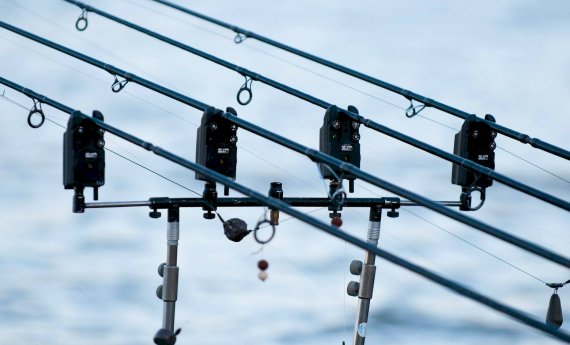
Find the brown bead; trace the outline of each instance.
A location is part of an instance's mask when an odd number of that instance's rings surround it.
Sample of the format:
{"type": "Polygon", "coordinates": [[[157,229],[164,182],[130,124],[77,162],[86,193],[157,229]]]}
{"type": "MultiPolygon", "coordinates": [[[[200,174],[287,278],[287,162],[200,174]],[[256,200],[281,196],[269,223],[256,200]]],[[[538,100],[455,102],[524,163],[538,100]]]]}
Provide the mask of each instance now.
{"type": "Polygon", "coordinates": [[[263,259],[258,261],[258,267],[261,271],[265,271],[268,267],[269,265],[267,261],[263,259]]]}
{"type": "Polygon", "coordinates": [[[342,219],[339,217],[335,217],[331,219],[331,225],[337,227],[341,227],[343,223],[342,219]]]}

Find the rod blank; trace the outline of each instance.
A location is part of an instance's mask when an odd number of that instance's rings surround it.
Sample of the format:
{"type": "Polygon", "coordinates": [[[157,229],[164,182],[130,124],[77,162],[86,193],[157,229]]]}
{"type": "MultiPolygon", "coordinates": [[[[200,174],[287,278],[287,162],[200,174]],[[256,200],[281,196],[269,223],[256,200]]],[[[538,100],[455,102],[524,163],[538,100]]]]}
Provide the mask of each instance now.
{"type": "MultiPolygon", "coordinates": [[[[248,38],[254,39],[280,49],[343,73],[403,96],[408,99],[417,101],[423,104],[427,107],[431,107],[465,120],[470,114],[461,110],[381,80],[347,67],[308,53],[255,33],[194,11],[166,0],[150,0],[177,10],[219,26],[229,29],[248,38]]],[[[570,151],[514,130],[496,123],[479,118],[480,121],[485,121],[488,125],[499,133],[525,144],[529,144],[533,147],[570,161],[570,151]]]]}

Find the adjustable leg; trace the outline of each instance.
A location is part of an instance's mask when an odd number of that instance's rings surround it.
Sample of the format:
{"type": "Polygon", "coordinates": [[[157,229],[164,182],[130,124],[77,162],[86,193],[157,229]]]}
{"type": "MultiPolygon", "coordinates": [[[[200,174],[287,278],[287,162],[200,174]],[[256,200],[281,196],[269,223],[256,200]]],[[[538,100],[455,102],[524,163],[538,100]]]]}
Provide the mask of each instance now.
{"type": "MultiPolygon", "coordinates": [[[[350,282],[347,291],[349,295],[358,296],[357,314],[355,326],[354,345],[363,345],[365,341],[370,302],[372,297],[374,285],[375,274],[376,270],[374,254],[366,250],[365,255],[364,264],[356,260],[351,263],[350,272],[356,275],[360,275],[360,282],[350,282]]],[[[382,208],[378,207],[371,207],[370,214],[370,220],[367,239],[369,243],[377,245],[379,240],[382,208]]]]}
{"type": "Polygon", "coordinates": [[[164,304],[163,309],[163,320],[162,327],[157,333],[154,338],[154,343],[160,345],[173,345],[176,341],[176,337],[181,330],[174,332],[175,312],[175,305],[177,298],[178,282],[179,268],[177,265],[177,254],[179,235],[179,208],[169,208],[168,213],[167,242],[167,259],[166,263],[160,265],[159,269],[159,273],[163,278],[163,284],[157,288],[157,296],[162,299],[164,304]]]}

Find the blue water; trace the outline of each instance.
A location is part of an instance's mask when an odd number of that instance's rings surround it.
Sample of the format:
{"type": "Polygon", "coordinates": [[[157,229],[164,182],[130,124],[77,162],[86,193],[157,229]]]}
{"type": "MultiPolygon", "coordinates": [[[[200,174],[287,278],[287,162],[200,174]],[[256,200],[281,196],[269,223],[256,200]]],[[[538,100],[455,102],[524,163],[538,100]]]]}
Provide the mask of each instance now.
{"type": "MultiPolygon", "coordinates": [[[[566,1],[393,2],[291,1],[286,2],[176,1],[180,3],[480,115],[491,113],[503,124],[568,149],[570,123],[566,103],[570,88],[570,4],[566,1]]],[[[150,220],[145,209],[88,210],[84,215],[71,213],[72,193],[61,188],[61,128],[49,123],[34,131],[25,124],[26,110],[0,99],[0,230],[0,344],[148,344],[161,323],[162,305],[153,292],[161,280],[155,269],[164,259],[166,219],[150,220]]],[[[356,300],[344,294],[350,260],[362,258],[362,252],[294,220],[283,221],[273,242],[261,249],[250,237],[237,245],[226,240],[218,221],[204,221],[199,210],[184,209],[181,214],[180,287],[176,323],[183,330],[176,344],[339,344],[351,341],[356,300]],[[257,280],[257,260],[269,260],[268,281],[257,280]]],[[[79,34],[73,27],[80,10],[59,0],[0,0],[0,19],[219,107],[233,106],[243,118],[315,148],[324,111],[254,82],[254,101],[246,107],[238,106],[234,95],[243,82],[243,77],[90,13],[88,30],[79,34]]],[[[339,105],[355,104],[364,115],[446,150],[452,150],[454,130],[422,118],[406,119],[400,107],[408,107],[405,99],[253,41],[236,46],[231,33],[144,0],[93,1],[89,3],[339,105]],[[300,69],[296,65],[358,89],[361,93],[300,69]]],[[[119,95],[109,91],[113,76],[0,29],[0,75],[85,112],[102,110],[107,122],[193,160],[196,129],[201,113],[130,83],[119,95]]],[[[568,271],[422,208],[402,210],[399,218],[383,220],[381,247],[542,319],[551,293],[543,284],[440,230],[427,220],[506,260],[545,281],[568,280],[568,271]]],[[[555,340],[441,288],[380,259],[367,337],[368,344],[556,344],[555,340]]],[[[373,132],[362,129],[362,168],[435,200],[454,200],[460,189],[450,184],[450,164],[373,132]]],[[[568,213],[497,184],[489,190],[485,207],[471,216],[566,255],[570,242],[568,213]]],[[[240,130],[238,181],[265,193],[273,180],[283,182],[286,196],[325,196],[325,189],[312,162],[240,130]]],[[[500,136],[496,170],[569,201],[570,167],[567,162],[500,136]],[[561,177],[557,178],[504,151],[508,150],[561,177]]],[[[181,197],[194,195],[109,153],[107,157],[106,185],[100,191],[101,201],[142,200],[159,196],[181,197]]],[[[192,174],[108,135],[107,146],[201,193],[203,187],[192,174]]],[[[344,210],[344,228],[353,235],[365,237],[368,210],[344,210]]],[[[224,218],[241,217],[253,226],[262,213],[262,209],[221,209],[224,218]]],[[[452,128],[460,128],[460,120],[429,108],[421,114],[452,128]]],[[[359,183],[355,196],[388,196],[387,192],[359,183]]],[[[66,115],[45,106],[48,118],[65,125],[66,115]]],[[[10,89],[5,95],[28,108],[32,102],[10,89]]],[[[563,307],[567,306],[568,290],[560,289],[563,307]]],[[[312,214],[326,221],[326,209],[312,214]]]]}

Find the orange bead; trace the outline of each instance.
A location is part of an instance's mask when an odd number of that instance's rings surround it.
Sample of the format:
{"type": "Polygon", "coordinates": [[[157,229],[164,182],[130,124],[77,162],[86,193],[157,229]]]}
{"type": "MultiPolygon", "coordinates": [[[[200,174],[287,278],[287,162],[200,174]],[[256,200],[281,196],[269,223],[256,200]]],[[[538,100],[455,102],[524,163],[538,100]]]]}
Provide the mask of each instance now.
{"type": "Polygon", "coordinates": [[[331,219],[331,225],[336,227],[338,228],[342,226],[343,222],[341,218],[339,217],[335,217],[331,219]]]}

